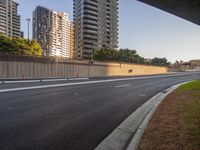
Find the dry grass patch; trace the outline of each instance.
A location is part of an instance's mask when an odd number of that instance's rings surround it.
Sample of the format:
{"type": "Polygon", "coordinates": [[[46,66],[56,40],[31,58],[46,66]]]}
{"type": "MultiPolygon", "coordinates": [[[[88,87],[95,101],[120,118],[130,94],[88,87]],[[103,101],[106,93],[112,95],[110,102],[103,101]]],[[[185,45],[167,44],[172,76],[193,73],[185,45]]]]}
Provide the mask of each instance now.
{"type": "Polygon", "coordinates": [[[158,109],[153,116],[147,128],[146,129],[141,142],[138,149],[141,150],[200,150],[200,81],[195,81],[184,85],[179,88],[174,92],[168,96],[161,104],[158,109]]]}

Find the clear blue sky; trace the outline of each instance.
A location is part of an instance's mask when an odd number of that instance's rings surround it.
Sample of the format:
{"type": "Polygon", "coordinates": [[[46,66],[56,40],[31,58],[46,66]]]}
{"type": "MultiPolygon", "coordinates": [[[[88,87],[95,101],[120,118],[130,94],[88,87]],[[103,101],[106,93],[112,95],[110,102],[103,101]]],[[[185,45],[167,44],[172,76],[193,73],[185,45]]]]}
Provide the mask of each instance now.
{"type": "MultiPolygon", "coordinates": [[[[193,59],[200,59],[200,27],[183,19],[177,17],[162,11],[134,0],[120,0],[120,23],[119,30],[120,28],[119,38],[120,48],[125,48],[136,49],[141,56],[149,58],[158,57],[165,57],[169,60],[173,62],[176,60],[182,60],[187,61],[193,59]]],[[[68,12],[71,21],[74,18],[72,13],[73,9],[73,0],[16,0],[20,3],[19,9],[19,13],[21,16],[21,24],[22,22],[21,30],[25,32],[25,38],[27,35],[27,25],[25,21],[26,18],[32,18],[32,12],[38,4],[39,5],[44,6],[51,9],[62,12],[68,12]]]]}

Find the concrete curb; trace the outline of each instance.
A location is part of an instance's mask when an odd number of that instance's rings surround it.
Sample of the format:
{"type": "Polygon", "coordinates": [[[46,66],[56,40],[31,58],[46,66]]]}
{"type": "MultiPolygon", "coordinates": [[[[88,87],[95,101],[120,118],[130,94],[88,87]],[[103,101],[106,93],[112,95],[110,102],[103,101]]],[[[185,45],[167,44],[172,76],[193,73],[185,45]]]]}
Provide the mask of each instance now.
{"type": "Polygon", "coordinates": [[[137,148],[139,144],[143,134],[144,130],[148,124],[152,116],[161,102],[165,99],[164,98],[176,89],[181,85],[186,83],[188,82],[183,82],[185,83],[178,84],[171,87],[159,93],[154,96],[135,111],[126,119],[115,129],[114,129],[112,133],[105,138],[95,149],[96,150],[137,150],[137,148]]]}

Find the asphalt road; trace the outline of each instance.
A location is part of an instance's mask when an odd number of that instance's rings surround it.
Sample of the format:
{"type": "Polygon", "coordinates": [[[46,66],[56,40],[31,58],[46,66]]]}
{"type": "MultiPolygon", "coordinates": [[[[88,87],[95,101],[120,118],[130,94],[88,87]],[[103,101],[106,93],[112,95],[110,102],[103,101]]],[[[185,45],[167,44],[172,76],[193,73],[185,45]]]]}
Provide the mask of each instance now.
{"type": "MultiPolygon", "coordinates": [[[[63,86],[59,86],[52,88],[43,88],[5,92],[0,93],[0,149],[3,150],[92,150],[108,135],[127,117],[140,106],[157,93],[175,84],[196,79],[200,79],[200,73],[195,73],[191,74],[187,74],[174,76],[169,76],[142,78],[118,81],[113,81],[97,83],[91,83],[63,86]]],[[[13,85],[8,88],[16,88],[21,87],[21,84],[13,85]]],[[[1,90],[8,87],[4,84],[0,89],[1,90]]],[[[29,86],[33,85],[30,83],[25,86],[23,83],[23,87],[29,86]]]]}

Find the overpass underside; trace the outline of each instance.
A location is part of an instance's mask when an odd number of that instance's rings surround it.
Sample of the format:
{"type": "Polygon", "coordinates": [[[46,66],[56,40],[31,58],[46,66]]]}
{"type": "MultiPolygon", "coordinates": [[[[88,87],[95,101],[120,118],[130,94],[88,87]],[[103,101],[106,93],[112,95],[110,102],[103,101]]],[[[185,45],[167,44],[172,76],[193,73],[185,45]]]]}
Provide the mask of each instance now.
{"type": "Polygon", "coordinates": [[[198,25],[200,25],[200,0],[137,0],[139,1],[155,7],[170,13],[182,18],[183,18],[198,25]]]}

